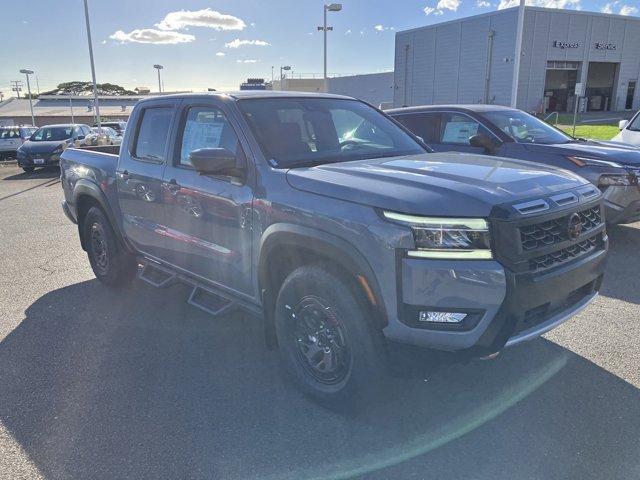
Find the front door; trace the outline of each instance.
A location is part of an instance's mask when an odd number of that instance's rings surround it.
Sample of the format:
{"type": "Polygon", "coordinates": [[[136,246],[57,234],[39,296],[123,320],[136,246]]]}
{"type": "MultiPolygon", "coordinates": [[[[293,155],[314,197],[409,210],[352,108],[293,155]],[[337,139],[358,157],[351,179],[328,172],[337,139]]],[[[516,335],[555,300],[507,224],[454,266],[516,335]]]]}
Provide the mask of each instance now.
{"type": "Polygon", "coordinates": [[[165,215],[161,185],[169,149],[171,126],[178,102],[167,102],[166,100],[146,103],[131,120],[134,131],[128,138],[128,145],[122,145],[116,178],[119,203],[125,235],[134,245],[136,249],[146,254],[159,258],[164,258],[166,244],[164,227],[165,215]]]}
{"type": "Polygon", "coordinates": [[[244,294],[252,294],[251,274],[251,206],[253,195],[250,183],[252,161],[248,160],[238,134],[238,126],[232,119],[227,107],[214,98],[200,103],[184,102],[181,108],[176,144],[163,177],[163,186],[166,209],[167,239],[171,263],[178,267],[220,286],[244,294]],[[191,166],[189,155],[192,151],[200,148],[225,148],[237,155],[237,171],[225,176],[199,175],[191,166]]]}

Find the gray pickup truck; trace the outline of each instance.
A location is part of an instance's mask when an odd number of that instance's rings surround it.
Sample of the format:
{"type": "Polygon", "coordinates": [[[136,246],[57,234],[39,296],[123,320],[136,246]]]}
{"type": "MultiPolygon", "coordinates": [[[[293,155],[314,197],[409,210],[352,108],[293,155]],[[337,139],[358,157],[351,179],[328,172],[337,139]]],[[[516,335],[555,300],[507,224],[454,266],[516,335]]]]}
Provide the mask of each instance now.
{"type": "Polygon", "coordinates": [[[165,96],[139,101],[133,112],[118,155],[75,149],[65,150],[60,161],[65,213],[78,227],[81,243],[99,280],[110,286],[124,286],[137,275],[157,288],[179,281],[193,286],[188,302],[217,316],[239,306],[263,317],[268,346],[279,348],[284,366],[298,385],[317,400],[336,405],[363,395],[385,371],[386,344],[392,341],[484,357],[536,337],[567,320],[595,299],[601,284],[608,245],[600,191],[586,180],[568,171],[521,161],[461,153],[434,153],[396,121],[360,100],[333,95],[250,91],[245,92],[165,96]]]}

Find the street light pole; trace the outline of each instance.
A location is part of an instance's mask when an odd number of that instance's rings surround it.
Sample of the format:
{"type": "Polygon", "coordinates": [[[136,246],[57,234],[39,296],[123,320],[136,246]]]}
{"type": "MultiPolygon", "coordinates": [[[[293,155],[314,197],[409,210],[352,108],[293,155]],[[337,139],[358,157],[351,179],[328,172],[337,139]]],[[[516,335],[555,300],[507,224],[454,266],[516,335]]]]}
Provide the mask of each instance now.
{"type": "Polygon", "coordinates": [[[154,67],[157,71],[158,79],[158,83],[159,93],[162,93],[162,88],[161,81],[160,70],[164,68],[163,66],[159,64],[155,64],[154,67]]]}
{"type": "Polygon", "coordinates": [[[523,28],[524,24],[525,4],[526,0],[520,0],[520,3],[518,11],[518,18],[515,49],[514,66],[512,82],[511,102],[510,106],[515,109],[517,105],[517,98],[519,79],[520,67],[522,51],[523,28]]]}
{"type": "Polygon", "coordinates": [[[84,0],[84,4],[86,27],[90,61],[92,75],[93,89],[95,112],[96,112],[98,128],[101,128],[101,121],[99,109],[98,95],[95,70],[91,36],[89,14],[87,0],[84,0]]]}
{"type": "Polygon", "coordinates": [[[324,4],[323,17],[323,26],[317,27],[318,31],[323,31],[323,61],[324,67],[323,72],[323,77],[326,81],[327,77],[327,32],[333,30],[333,27],[327,26],[327,12],[331,11],[336,13],[342,9],[342,4],[336,3],[330,4],[324,4]]]}
{"type": "Polygon", "coordinates": [[[33,109],[32,98],[30,88],[30,84],[29,75],[35,73],[31,70],[25,69],[21,69],[20,72],[21,73],[25,74],[27,82],[28,93],[29,99],[31,117],[32,121],[32,125],[36,126],[35,125],[35,121],[33,109]]]}

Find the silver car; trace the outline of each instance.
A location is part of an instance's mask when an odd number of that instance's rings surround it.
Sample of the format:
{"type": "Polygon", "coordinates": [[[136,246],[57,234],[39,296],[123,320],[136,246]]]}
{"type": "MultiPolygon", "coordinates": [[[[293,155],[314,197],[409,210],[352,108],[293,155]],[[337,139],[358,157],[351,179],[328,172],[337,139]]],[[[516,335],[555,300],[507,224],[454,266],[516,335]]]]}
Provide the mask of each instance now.
{"type": "Polygon", "coordinates": [[[4,126],[0,128],[0,159],[10,156],[14,157],[18,148],[38,129],[34,126],[4,126]]]}

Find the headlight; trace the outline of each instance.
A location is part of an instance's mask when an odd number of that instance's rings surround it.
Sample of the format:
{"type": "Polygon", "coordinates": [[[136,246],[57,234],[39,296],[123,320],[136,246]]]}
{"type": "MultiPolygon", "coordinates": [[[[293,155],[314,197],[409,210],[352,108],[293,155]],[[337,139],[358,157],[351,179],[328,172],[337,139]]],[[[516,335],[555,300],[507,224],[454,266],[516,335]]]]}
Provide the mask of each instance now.
{"type": "Polygon", "coordinates": [[[489,225],[486,220],[477,218],[445,218],[416,216],[387,211],[383,211],[383,216],[388,219],[405,224],[412,228],[416,249],[408,252],[408,256],[413,257],[437,259],[492,259],[489,225]]]}
{"type": "Polygon", "coordinates": [[[635,184],[632,180],[631,176],[627,174],[616,175],[614,174],[609,174],[607,175],[602,175],[600,176],[598,185],[602,187],[611,186],[630,186],[635,184]]]}
{"type": "Polygon", "coordinates": [[[612,167],[617,168],[624,168],[623,166],[615,162],[597,159],[587,157],[575,156],[566,156],[566,158],[576,165],[580,167],[589,166],[612,167]]]}

